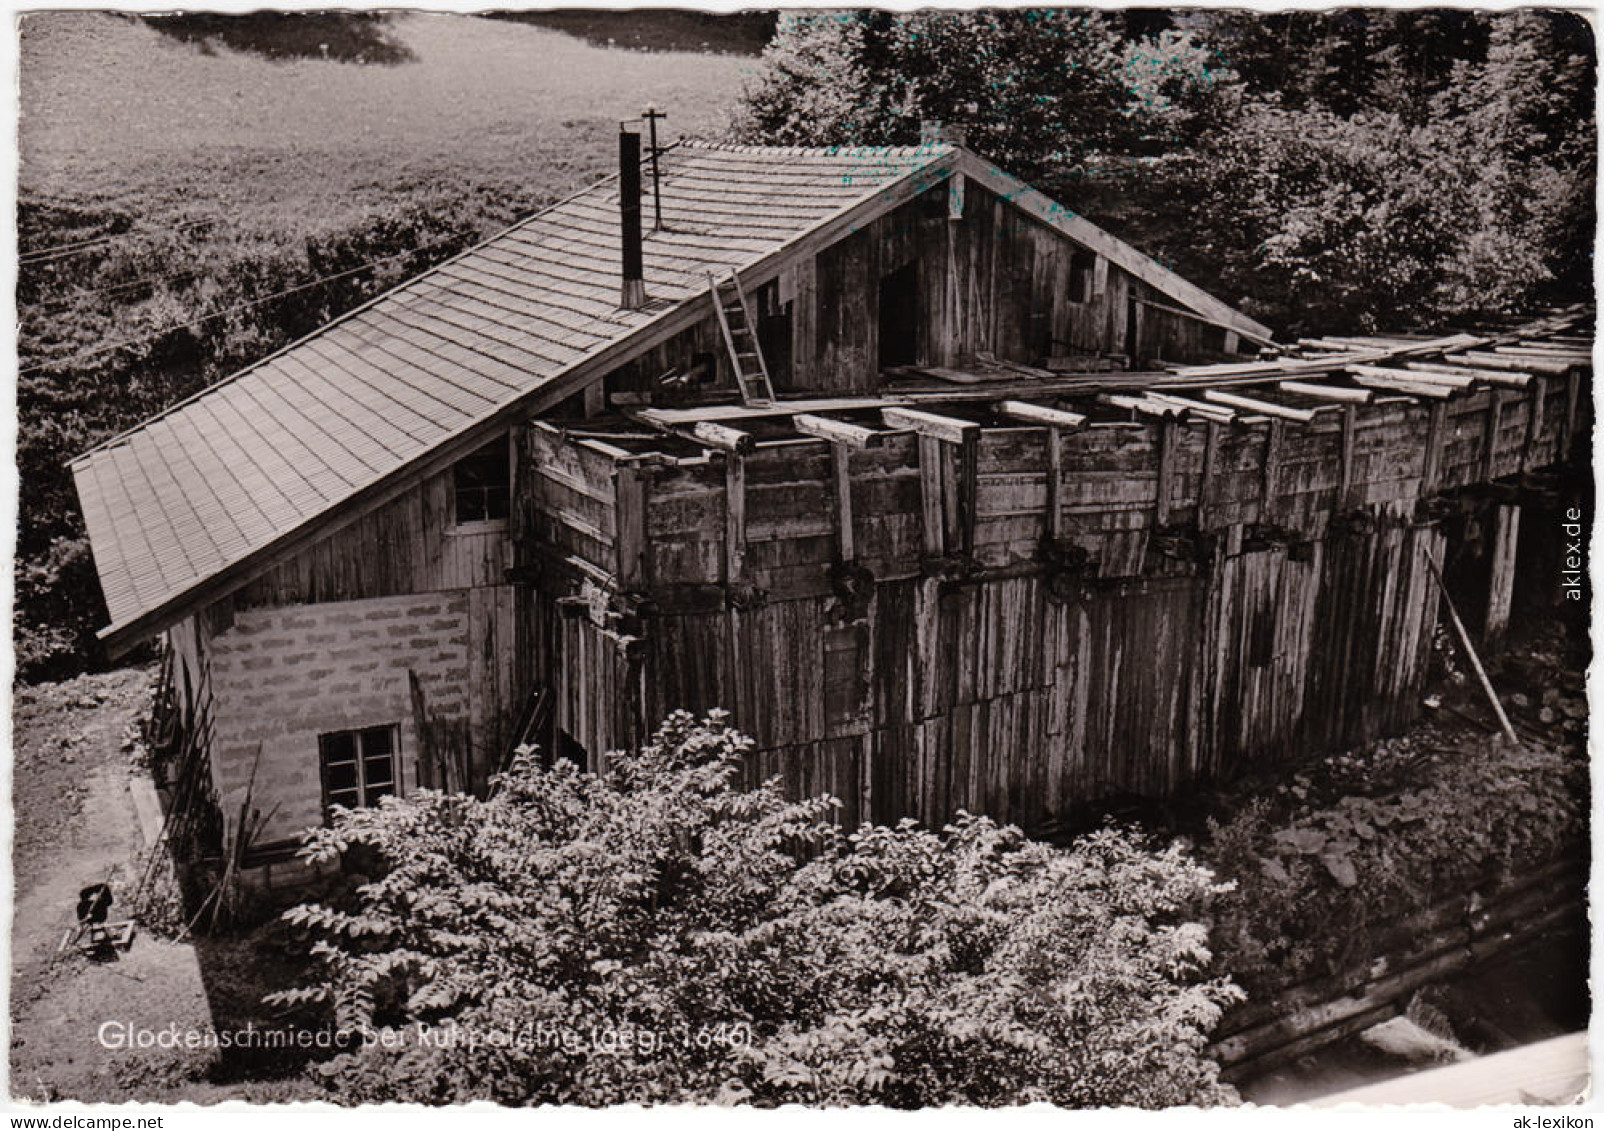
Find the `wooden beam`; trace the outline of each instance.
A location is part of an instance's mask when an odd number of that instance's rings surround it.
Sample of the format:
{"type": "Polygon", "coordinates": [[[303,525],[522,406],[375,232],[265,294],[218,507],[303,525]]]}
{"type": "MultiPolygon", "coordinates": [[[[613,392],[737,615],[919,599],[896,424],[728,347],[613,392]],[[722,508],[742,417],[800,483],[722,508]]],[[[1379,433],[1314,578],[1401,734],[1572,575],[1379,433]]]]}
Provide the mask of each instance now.
{"type": "Polygon", "coordinates": [[[1073,431],[1083,426],[1088,418],[1083,415],[1016,400],[1008,400],[998,404],[995,409],[999,414],[1018,421],[1073,431]]]}
{"type": "Polygon", "coordinates": [[[1399,380],[1355,373],[1354,380],[1361,385],[1374,389],[1433,399],[1448,399],[1454,390],[1447,386],[1429,384],[1424,382],[1399,380]]]}
{"type": "Polygon", "coordinates": [[[911,430],[917,433],[946,443],[961,444],[969,433],[980,430],[978,424],[921,410],[891,407],[881,409],[882,418],[887,426],[894,429],[911,430]]]}
{"type": "Polygon", "coordinates": [[[810,414],[800,414],[793,417],[791,423],[797,431],[824,439],[835,445],[844,445],[850,448],[863,449],[879,445],[885,435],[873,429],[850,423],[810,414]]]}
{"type": "Polygon", "coordinates": [[[855,561],[854,518],[851,489],[850,466],[850,446],[843,443],[833,443],[830,448],[836,501],[838,543],[840,559],[844,562],[855,561]]]}
{"type": "Polygon", "coordinates": [[[1223,406],[1150,391],[1146,395],[1147,399],[1172,407],[1186,414],[1198,416],[1206,420],[1218,423],[1229,423],[1237,419],[1237,412],[1223,406]]]}
{"type": "Polygon", "coordinates": [[[1369,403],[1374,395],[1368,390],[1342,387],[1288,380],[1278,382],[1278,389],[1292,394],[1344,404],[1360,404],[1369,403]]]}
{"type": "Polygon", "coordinates": [[[1404,368],[1414,373],[1433,373],[1457,376],[1468,376],[1484,383],[1521,388],[1525,387],[1533,379],[1530,373],[1452,364],[1445,360],[1440,362],[1403,362],[1404,368]]]}
{"type": "Polygon", "coordinates": [[[659,408],[641,409],[631,415],[635,418],[654,427],[689,426],[701,421],[736,423],[743,420],[858,410],[873,410],[905,403],[901,397],[839,397],[790,400],[780,400],[767,405],[721,404],[679,409],[659,408]]]}
{"type": "Polygon", "coordinates": [[[951,221],[961,221],[964,215],[966,188],[966,182],[963,173],[957,172],[948,177],[947,212],[947,219],[951,221]]]}
{"type": "Polygon", "coordinates": [[[1561,376],[1581,363],[1565,360],[1558,360],[1530,357],[1514,357],[1489,351],[1470,350],[1454,356],[1464,358],[1468,364],[1484,368],[1499,370],[1532,372],[1555,376],[1561,376]]]}
{"type": "Polygon", "coordinates": [[[1316,419],[1316,410],[1298,409],[1216,389],[1205,389],[1204,394],[1205,398],[1213,403],[1226,405],[1236,409],[1297,423],[1309,423],[1316,419]]]}
{"type": "Polygon", "coordinates": [[[1398,369],[1366,365],[1355,365],[1348,367],[1349,372],[1358,376],[1367,376],[1408,383],[1439,385],[1458,390],[1468,390],[1479,380],[1474,374],[1463,372],[1456,373],[1439,370],[1431,370],[1415,366],[1405,369],[1398,369]]]}
{"type": "Polygon", "coordinates": [[[726,458],[725,529],[725,583],[732,584],[743,581],[745,577],[746,541],[746,479],[744,458],[736,453],[726,458]]]}
{"type": "Polygon", "coordinates": [[[755,439],[751,434],[714,422],[700,422],[687,429],[673,429],[704,445],[734,456],[748,456],[756,447],[755,439]]]}
{"type": "Polygon", "coordinates": [[[1101,403],[1159,419],[1184,418],[1187,410],[1144,396],[1134,396],[1118,394],[1100,394],[1097,399],[1101,403]]]}

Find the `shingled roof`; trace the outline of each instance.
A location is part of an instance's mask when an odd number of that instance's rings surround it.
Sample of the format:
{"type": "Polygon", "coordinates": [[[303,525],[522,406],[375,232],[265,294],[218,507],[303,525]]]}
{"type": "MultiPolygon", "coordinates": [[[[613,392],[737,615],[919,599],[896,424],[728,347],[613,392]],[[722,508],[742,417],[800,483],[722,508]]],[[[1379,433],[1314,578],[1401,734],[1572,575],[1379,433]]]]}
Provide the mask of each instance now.
{"type": "Polygon", "coordinates": [[[598,183],[431,270],[79,458],[72,466],[111,623],[102,633],[115,650],[162,628],[202,595],[217,596],[220,582],[248,580],[250,567],[294,548],[297,534],[380,497],[429,461],[460,453],[520,412],[548,404],[693,321],[708,300],[708,272],[751,271],[782,260],[803,243],[835,238],[961,169],[1122,264],[1136,264],[1177,300],[1255,332],[1263,329],[973,155],[946,145],[899,148],[753,148],[680,143],[662,161],[662,207],[669,228],[644,235],[646,307],[621,310],[617,179],[598,183]]]}

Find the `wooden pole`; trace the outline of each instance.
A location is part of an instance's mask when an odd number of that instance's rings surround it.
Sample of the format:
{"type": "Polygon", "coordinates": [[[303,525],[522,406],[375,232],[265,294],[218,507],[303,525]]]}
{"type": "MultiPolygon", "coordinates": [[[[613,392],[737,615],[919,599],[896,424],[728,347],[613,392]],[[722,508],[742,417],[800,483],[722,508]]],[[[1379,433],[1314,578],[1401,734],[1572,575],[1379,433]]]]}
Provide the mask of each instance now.
{"type": "Polygon", "coordinates": [[[1505,737],[1510,744],[1516,744],[1519,740],[1493,688],[1465,627],[1459,616],[1432,554],[1427,550],[1424,555],[1433,577],[1446,605],[1453,624],[1462,646],[1468,656],[1484,692],[1492,707],[1505,737]]]}

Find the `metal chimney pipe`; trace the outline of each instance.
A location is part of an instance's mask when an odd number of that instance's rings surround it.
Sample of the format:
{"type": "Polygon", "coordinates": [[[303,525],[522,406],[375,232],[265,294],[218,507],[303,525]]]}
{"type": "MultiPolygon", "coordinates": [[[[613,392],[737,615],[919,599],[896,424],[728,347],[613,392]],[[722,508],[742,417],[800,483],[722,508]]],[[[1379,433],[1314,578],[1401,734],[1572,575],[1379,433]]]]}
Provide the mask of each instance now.
{"type": "Polygon", "coordinates": [[[640,135],[621,129],[619,135],[619,178],[622,266],[621,308],[638,309],[645,304],[641,216],[641,186],[640,135]]]}

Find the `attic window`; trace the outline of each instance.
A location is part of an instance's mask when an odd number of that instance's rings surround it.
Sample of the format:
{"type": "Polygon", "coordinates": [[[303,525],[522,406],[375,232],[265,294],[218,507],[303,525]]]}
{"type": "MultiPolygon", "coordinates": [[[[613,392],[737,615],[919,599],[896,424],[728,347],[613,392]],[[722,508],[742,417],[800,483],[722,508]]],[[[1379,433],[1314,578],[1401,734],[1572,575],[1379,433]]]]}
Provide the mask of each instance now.
{"type": "Polygon", "coordinates": [[[506,441],[496,440],[458,462],[453,467],[454,507],[455,525],[506,521],[509,513],[511,489],[511,464],[506,441]]]}
{"type": "Polygon", "coordinates": [[[1087,302],[1092,296],[1096,256],[1089,251],[1077,249],[1071,253],[1068,300],[1077,303],[1087,302]]]}

